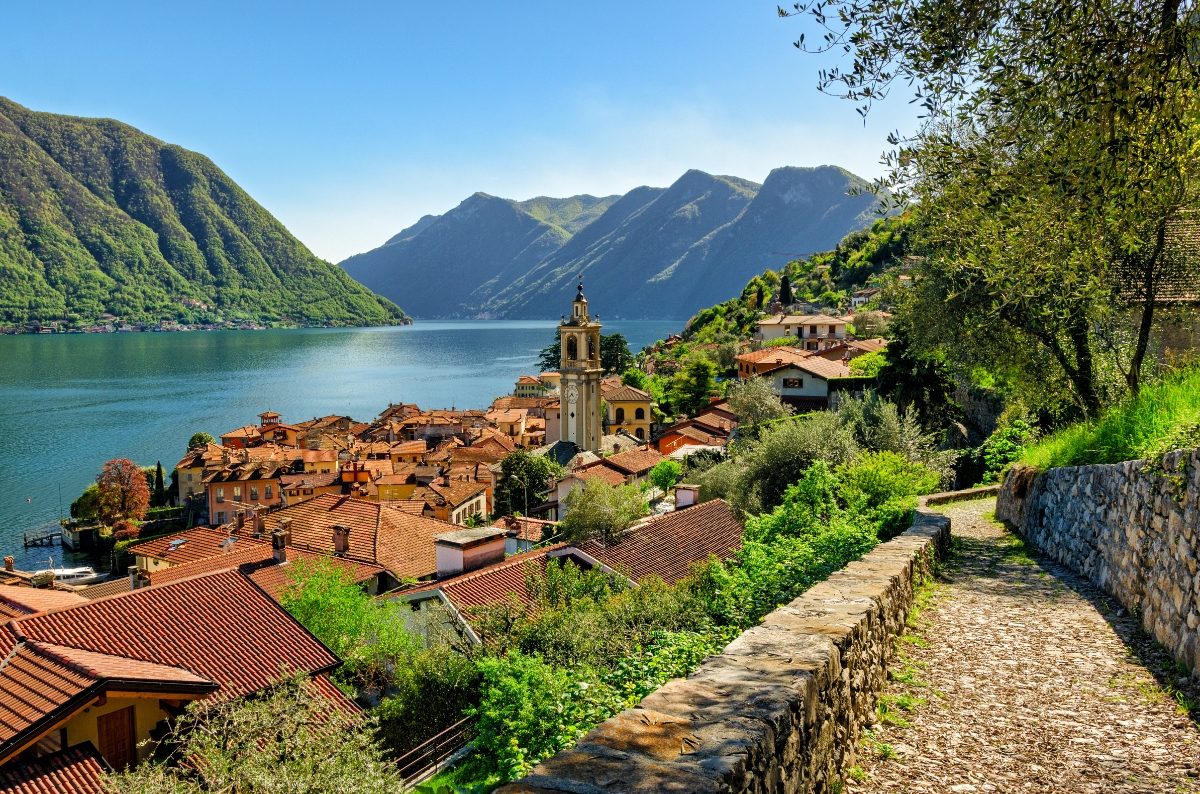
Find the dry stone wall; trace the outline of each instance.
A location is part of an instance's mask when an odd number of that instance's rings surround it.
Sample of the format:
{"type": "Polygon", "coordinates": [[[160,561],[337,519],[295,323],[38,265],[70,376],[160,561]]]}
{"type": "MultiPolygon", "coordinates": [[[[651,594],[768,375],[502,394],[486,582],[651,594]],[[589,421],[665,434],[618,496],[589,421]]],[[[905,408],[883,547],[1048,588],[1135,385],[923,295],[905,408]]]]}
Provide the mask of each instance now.
{"type": "Polygon", "coordinates": [[[996,514],[1046,555],[1086,577],[1140,617],[1142,627],[1200,677],[1200,450],[1184,450],[1167,454],[1158,473],[1149,471],[1146,461],[1131,461],[1118,464],[1055,468],[1042,473],[1026,468],[1010,469],[998,497],[996,514]]]}
{"type": "Polygon", "coordinates": [[[949,518],[919,510],[912,528],[833,575],[740,636],[722,654],[709,659],[689,678],[672,680],[634,707],[600,724],[574,747],[539,764],[526,778],[501,788],[500,792],[572,792],[576,794],[623,792],[832,792],[843,770],[853,764],[861,728],[869,721],[885,677],[893,638],[902,632],[916,582],[931,573],[935,560],[947,550],[950,536],[949,518]]]}

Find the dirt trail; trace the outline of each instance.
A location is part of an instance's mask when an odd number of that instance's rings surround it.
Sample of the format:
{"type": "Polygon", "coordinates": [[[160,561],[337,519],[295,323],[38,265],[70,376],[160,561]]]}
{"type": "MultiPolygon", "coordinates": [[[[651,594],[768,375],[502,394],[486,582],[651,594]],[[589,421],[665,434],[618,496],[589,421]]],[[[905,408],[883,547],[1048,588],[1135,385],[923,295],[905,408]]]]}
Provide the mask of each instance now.
{"type": "Polygon", "coordinates": [[[898,659],[881,700],[879,720],[862,743],[858,766],[850,770],[846,791],[858,794],[870,792],[1105,792],[1200,793],[1200,731],[1177,702],[1194,703],[1200,695],[1161,649],[1137,630],[1136,621],[1090,584],[1052,562],[1032,557],[1019,539],[993,520],[994,498],[942,507],[951,518],[956,550],[934,585],[924,591],[925,604],[911,632],[898,641],[898,659]]]}

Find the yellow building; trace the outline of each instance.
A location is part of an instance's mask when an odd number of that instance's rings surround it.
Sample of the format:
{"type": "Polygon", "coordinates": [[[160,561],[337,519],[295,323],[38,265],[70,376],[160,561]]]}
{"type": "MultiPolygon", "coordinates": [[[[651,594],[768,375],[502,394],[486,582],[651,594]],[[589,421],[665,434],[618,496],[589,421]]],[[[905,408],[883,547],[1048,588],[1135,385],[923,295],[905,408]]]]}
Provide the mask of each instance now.
{"type": "Polygon", "coordinates": [[[653,401],[651,395],[644,391],[624,384],[604,391],[603,395],[607,406],[606,418],[608,434],[615,434],[622,431],[641,440],[648,440],[650,436],[653,401]]]}

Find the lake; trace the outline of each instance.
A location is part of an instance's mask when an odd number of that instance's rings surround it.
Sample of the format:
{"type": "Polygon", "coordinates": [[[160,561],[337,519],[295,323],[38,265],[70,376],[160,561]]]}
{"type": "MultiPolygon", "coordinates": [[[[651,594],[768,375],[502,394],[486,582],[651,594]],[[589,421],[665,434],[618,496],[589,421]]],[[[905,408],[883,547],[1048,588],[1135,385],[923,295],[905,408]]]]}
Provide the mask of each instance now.
{"type": "MultiPolygon", "coordinates": [[[[218,434],[257,421],[257,414],[270,408],[292,423],[334,413],[369,422],[391,402],[411,402],[426,408],[484,408],[499,395],[511,393],[517,375],[534,372],[538,353],[555,337],[553,321],[468,321],[464,322],[423,322],[405,327],[80,335],[0,336],[0,553],[16,556],[18,568],[44,567],[50,549],[22,549],[21,534],[53,530],[73,499],[93,480],[104,460],[125,456],[150,467],[160,460],[167,475],[184,452],[188,438],[198,430],[218,434]]],[[[634,351],[680,329],[683,321],[609,321],[603,331],[624,333],[634,351]]],[[[56,562],[63,550],[54,548],[56,562]]]]}

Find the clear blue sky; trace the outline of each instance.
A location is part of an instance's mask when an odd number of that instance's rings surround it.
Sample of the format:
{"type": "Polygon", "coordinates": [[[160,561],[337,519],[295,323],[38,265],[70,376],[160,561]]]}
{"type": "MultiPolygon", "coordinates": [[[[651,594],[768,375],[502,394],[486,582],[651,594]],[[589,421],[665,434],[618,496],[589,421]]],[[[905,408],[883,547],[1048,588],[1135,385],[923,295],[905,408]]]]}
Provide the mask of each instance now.
{"type": "Polygon", "coordinates": [[[916,112],[899,97],[885,103],[864,125],[850,103],[822,96],[815,89],[817,70],[831,61],[802,54],[790,44],[812,23],[777,18],[775,3],[753,1],[412,3],[406,2],[88,2],[8,3],[0,36],[0,93],[32,109],[76,115],[113,117],[210,157],[317,253],[334,261],[379,244],[424,214],[444,212],[477,190],[521,200],[536,195],[617,194],[642,184],[664,186],[690,168],[762,181],[775,166],[837,164],[869,178],[878,175],[887,132],[912,127],[916,112]]]}

